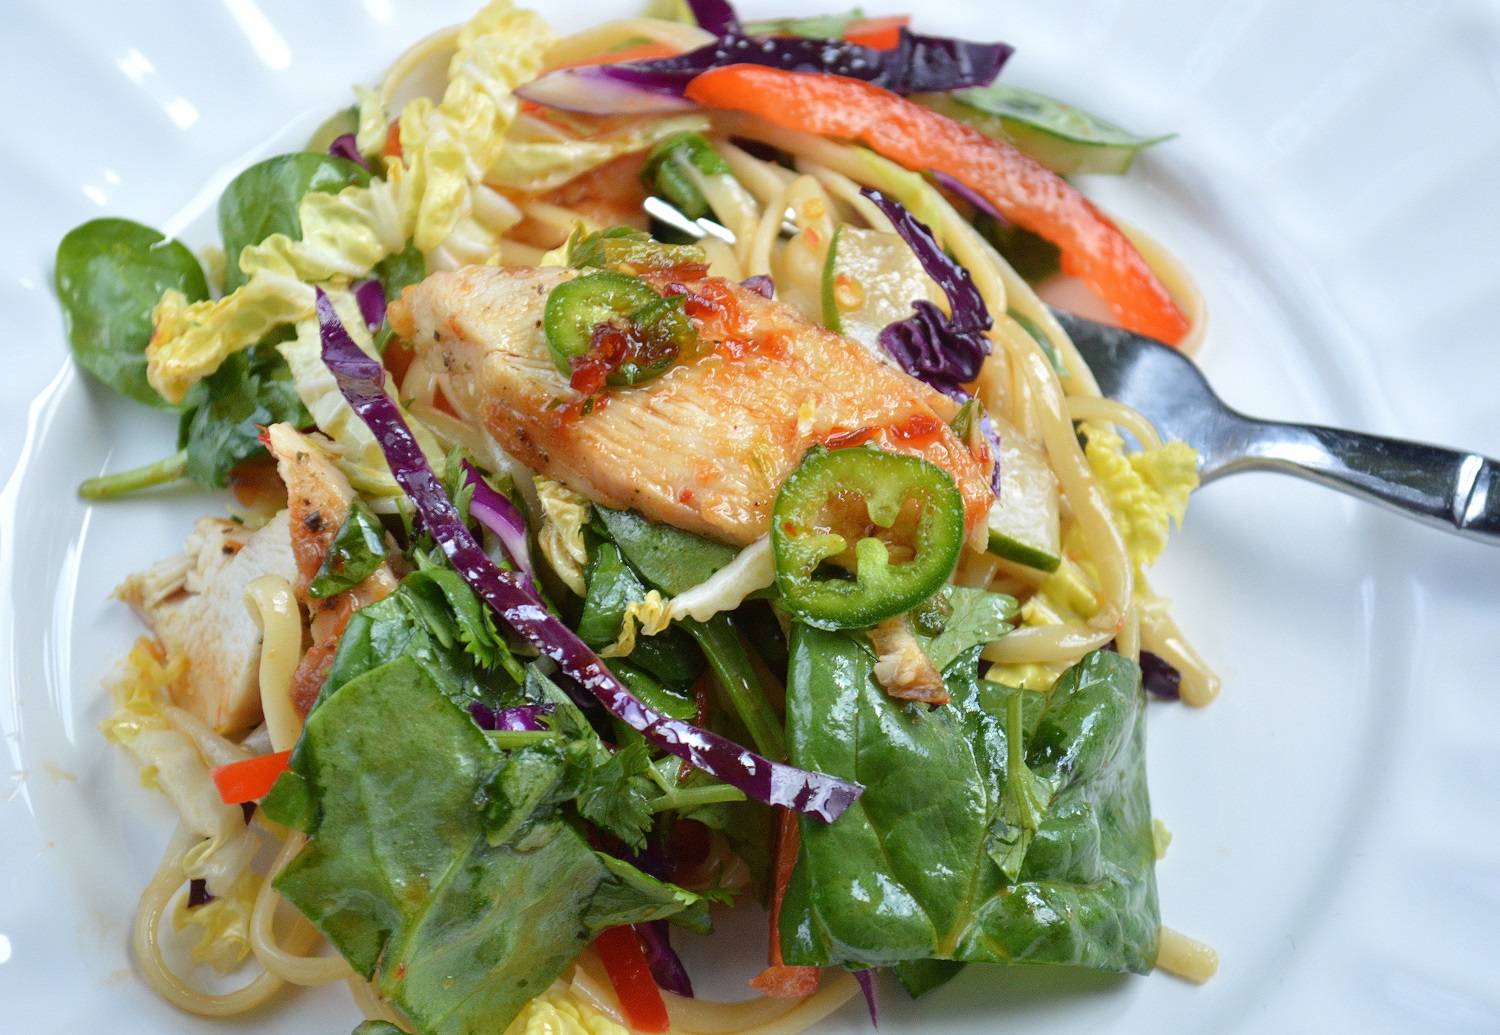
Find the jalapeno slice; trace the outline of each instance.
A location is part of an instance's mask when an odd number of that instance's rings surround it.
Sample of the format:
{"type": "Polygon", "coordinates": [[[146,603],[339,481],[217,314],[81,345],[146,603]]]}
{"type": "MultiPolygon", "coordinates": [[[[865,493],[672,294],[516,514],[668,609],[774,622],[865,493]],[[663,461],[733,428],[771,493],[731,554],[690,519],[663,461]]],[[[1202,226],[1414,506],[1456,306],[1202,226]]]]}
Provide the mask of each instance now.
{"type": "Polygon", "coordinates": [[[573,361],[588,355],[593,348],[595,328],[606,323],[626,324],[631,314],[661,297],[646,283],[637,278],[613,271],[601,271],[584,275],[558,285],[549,295],[544,309],[544,330],[557,367],[564,375],[572,375],[573,361]]]}
{"type": "Polygon", "coordinates": [[[831,451],[819,445],[812,448],[782,485],[774,504],[771,536],[779,589],[788,608],[807,623],[823,629],[861,628],[908,611],[938,591],[954,572],[965,536],[963,497],[950,475],[920,457],[886,452],[869,445],[831,451]]]}

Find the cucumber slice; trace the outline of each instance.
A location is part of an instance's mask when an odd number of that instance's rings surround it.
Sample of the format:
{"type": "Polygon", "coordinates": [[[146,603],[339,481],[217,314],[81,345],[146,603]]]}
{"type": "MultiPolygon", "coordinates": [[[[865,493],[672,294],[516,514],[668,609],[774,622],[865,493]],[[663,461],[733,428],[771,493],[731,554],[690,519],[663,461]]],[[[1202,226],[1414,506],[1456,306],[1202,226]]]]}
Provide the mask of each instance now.
{"type": "Polygon", "coordinates": [[[988,552],[1005,559],[1050,573],[1059,567],[1061,558],[1058,483],[1040,448],[1029,442],[1001,419],[992,417],[999,433],[1000,449],[997,461],[1000,465],[1001,487],[997,501],[990,511],[988,552]]]}
{"type": "Polygon", "coordinates": [[[927,276],[915,254],[897,234],[842,225],[835,232],[825,259],[821,284],[823,323],[830,329],[855,339],[883,356],[877,339],[882,328],[912,315],[912,302],[919,299],[937,300],[937,285],[927,276]]]}
{"type": "Polygon", "coordinates": [[[1006,140],[1060,174],[1125,174],[1139,150],[1171,138],[1174,134],[1152,137],[1141,137],[1114,124],[1061,101],[1017,87],[996,84],[956,91],[949,95],[926,95],[919,99],[938,112],[968,124],[986,134],[1006,140]]]}

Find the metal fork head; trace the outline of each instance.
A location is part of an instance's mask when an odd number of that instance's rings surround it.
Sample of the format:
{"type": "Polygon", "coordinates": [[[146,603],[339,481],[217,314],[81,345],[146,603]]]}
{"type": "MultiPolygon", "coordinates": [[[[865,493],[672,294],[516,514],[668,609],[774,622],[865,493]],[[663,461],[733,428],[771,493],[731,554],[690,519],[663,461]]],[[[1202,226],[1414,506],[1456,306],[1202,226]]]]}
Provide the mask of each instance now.
{"type": "Polygon", "coordinates": [[[1052,310],[1097,379],[1102,394],[1134,408],[1153,423],[1164,439],[1181,439],[1198,449],[1198,473],[1204,483],[1227,471],[1228,465],[1242,453],[1242,440],[1250,422],[1219,400],[1198,368],[1184,354],[1156,340],[1057,309],[1052,310]]]}

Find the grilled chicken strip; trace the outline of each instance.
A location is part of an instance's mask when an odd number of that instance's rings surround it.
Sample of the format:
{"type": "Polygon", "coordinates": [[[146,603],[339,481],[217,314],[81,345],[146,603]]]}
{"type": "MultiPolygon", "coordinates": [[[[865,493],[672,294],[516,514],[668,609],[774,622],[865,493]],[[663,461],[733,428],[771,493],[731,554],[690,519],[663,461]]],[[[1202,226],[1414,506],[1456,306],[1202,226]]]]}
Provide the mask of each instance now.
{"type": "MultiPolygon", "coordinates": [[[[711,355],[675,366],[660,378],[635,387],[613,389],[589,411],[554,363],[542,326],[548,292],[578,272],[559,268],[471,267],[429,277],[391,307],[392,324],[441,376],[444,393],[465,420],[483,425],[507,453],[606,507],[637,510],[649,518],[741,546],[766,534],[777,489],[811,445],[872,441],[890,451],[919,455],[952,474],[964,497],[969,531],[981,528],[993,500],[986,466],[947,428],[957,404],[872,356],[863,346],[811,322],[796,310],[718,278],[687,279],[688,311],[702,337],[716,343],[711,355]]],[[[645,276],[662,293],[680,289],[681,271],[645,276]]]]}
{"type": "Polygon", "coordinates": [[[274,573],[290,580],[297,575],[286,512],[281,512],[254,534],[234,522],[212,518],[199,519],[180,554],[156,564],[146,572],[128,577],[115,594],[133,607],[161,641],[170,657],[184,656],[188,662],[183,678],[169,690],[174,702],[225,735],[251,727],[262,719],[258,675],[262,633],[243,601],[247,585],[259,576],[274,573]]]}
{"type": "Polygon", "coordinates": [[[322,437],[305,435],[289,424],[281,423],[268,427],[265,441],[287,490],[291,547],[298,567],[294,588],[310,617],[312,645],[302,657],[294,675],[291,691],[293,705],[306,717],[323,686],[342,633],[355,611],[388,595],[396,589],[397,579],[385,561],[369,577],[347,590],[322,599],[310,598],[307,593],[338,533],[351,512],[355,494],[342,472],[330,461],[321,447],[322,437]]]}

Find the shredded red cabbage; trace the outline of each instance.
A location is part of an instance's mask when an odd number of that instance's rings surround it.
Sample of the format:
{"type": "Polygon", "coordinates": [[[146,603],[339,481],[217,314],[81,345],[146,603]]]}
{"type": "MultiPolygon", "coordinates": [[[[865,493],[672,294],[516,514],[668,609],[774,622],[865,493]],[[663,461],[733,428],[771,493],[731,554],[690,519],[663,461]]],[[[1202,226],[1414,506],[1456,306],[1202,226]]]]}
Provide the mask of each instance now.
{"type": "Polygon", "coordinates": [[[477,725],[486,730],[519,732],[528,731],[541,731],[547,729],[546,725],[541,721],[543,717],[552,713],[554,709],[551,704],[524,705],[494,710],[481,702],[475,701],[469,704],[469,711],[477,725]]]}
{"type": "Polygon", "coordinates": [[[966,400],[970,395],[961,385],[976,378],[992,345],[985,333],[992,325],[990,314],[968,271],[942,251],[931,231],[898,202],[868,187],[861,192],[881,209],[918,258],[925,271],[947,295],[952,315],[946,316],[926,298],[913,301],[914,315],[885,327],[879,334],[880,344],[907,373],[955,399],[966,400]]]}
{"type": "Polygon", "coordinates": [[[687,0],[689,9],[698,25],[715,36],[741,32],[741,24],[736,13],[726,0],[687,0]]]}
{"type": "Polygon", "coordinates": [[[529,545],[524,517],[511,501],[491,487],[468,461],[463,461],[466,484],[474,487],[468,513],[497,536],[510,559],[520,574],[523,587],[534,596],[538,596],[535,581],[535,570],[529,551],[529,545]]]}
{"type": "Polygon", "coordinates": [[[371,168],[369,163],[359,151],[354,134],[343,134],[334,139],[329,146],[328,154],[355,162],[367,171],[371,168]]]}
{"type": "Polygon", "coordinates": [[[316,296],[323,358],[346,401],[365,422],[381,446],[394,477],[412,501],[427,533],[440,545],[453,567],[508,626],[597,698],[610,713],[658,747],[764,803],[791,808],[832,822],[864,791],[860,785],[772,761],[711,732],[654,711],[633,695],[578,636],[527,592],[517,579],[496,567],[470,533],[423,454],[395,402],[385,392],[385,370],[378,360],[365,354],[351,338],[326,295],[319,289],[316,296]]]}
{"type": "Polygon", "coordinates": [[[1168,700],[1178,700],[1180,696],[1181,673],[1169,662],[1155,653],[1142,650],[1139,655],[1139,660],[1144,688],[1155,697],[1168,700]]]}
{"type": "Polygon", "coordinates": [[[665,990],[687,998],[694,998],[694,993],[691,980],[680,958],[670,944],[670,923],[664,919],[634,925],[634,929],[640,940],[648,966],[656,983],[665,990]]]}
{"type": "Polygon", "coordinates": [[[559,69],[521,86],[515,92],[524,99],[556,108],[594,114],[617,114],[675,110],[685,105],[682,96],[687,84],[701,72],[736,64],[754,64],[791,71],[827,73],[862,80],[902,94],[942,92],[991,83],[1013,51],[1009,45],[913,34],[903,26],[897,47],[882,51],[840,39],[821,39],[792,36],[747,36],[736,25],[715,41],[696,50],[666,58],[559,69]]]}
{"type": "Polygon", "coordinates": [[[741,281],[740,286],[757,293],[768,300],[774,296],[774,283],[771,277],[765,274],[751,276],[741,281]]]}
{"type": "Polygon", "coordinates": [[[967,201],[979,211],[984,213],[1004,225],[1010,224],[988,199],[957,178],[939,170],[933,169],[928,172],[938,184],[967,201]]]}
{"type": "Polygon", "coordinates": [[[879,1015],[877,994],[876,978],[878,971],[874,968],[853,971],[854,975],[859,984],[864,997],[873,1027],[878,1028],[879,1024],[879,1015]]]}
{"type": "Polygon", "coordinates": [[[206,880],[199,878],[192,878],[189,883],[189,892],[186,905],[189,909],[209,904],[215,900],[215,896],[207,890],[206,880]]]}
{"type": "Polygon", "coordinates": [[[385,289],[379,280],[373,278],[357,282],[352,286],[352,290],[366,324],[372,332],[378,329],[385,320],[387,304],[385,289]]]}

